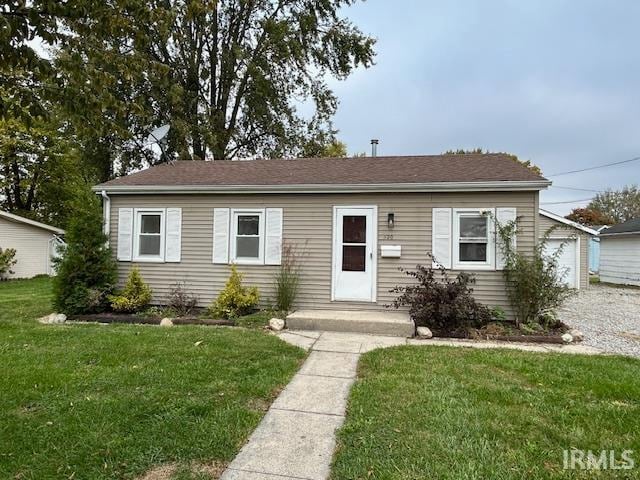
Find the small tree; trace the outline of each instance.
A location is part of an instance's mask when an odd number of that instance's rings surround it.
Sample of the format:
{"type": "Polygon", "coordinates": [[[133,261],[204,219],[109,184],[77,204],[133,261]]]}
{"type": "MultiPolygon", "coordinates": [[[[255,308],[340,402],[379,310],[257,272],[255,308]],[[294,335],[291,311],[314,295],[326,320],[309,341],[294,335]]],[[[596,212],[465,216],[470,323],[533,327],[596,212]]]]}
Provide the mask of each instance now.
{"type": "Polygon", "coordinates": [[[537,323],[546,328],[555,320],[555,312],[574,292],[563,281],[563,277],[567,274],[561,270],[558,260],[568,240],[565,240],[555,252],[549,255],[545,255],[545,247],[551,234],[556,227],[548,229],[539,243],[535,245],[532,254],[526,255],[516,250],[513,246],[513,239],[516,234],[519,218],[501,225],[496,221],[497,230],[500,240],[499,245],[505,260],[503,275],[506,281],[508,297],[515,311],[517,326],[526,323],[537,323]]]}
{"type": "Polygon", "coordinates": [[[301,268],[299,254],[289,242],[284,242],[282,252],[282,261],[279,269],[275,276],[276,296],[276,305],[279,310],[285,312],[291,311],[297,296],[300,282],[301,268]]]}
{"type": "Polygon", "coordinates": [[[134,267],[129,274],[127,281],[123,290],[119,295],[112,295],[109,299],[112,307],[114,311],[131,313],[140,311],[150,303],[152,296],[152,290],[143,280],[137,267],[134,267]]]}
{"type": "Polygon", "coordinates": [[[116,265],[111,252],[106,243],[108,239],[102,230],[102,216],[98,199],[93,195],[88,194],[83,196],[71,219],[66,235],[67,244],[62,250],[62,255],[54,261],[57,273],[53,283],[54,305],[57,311],[72,314],[92,313],[102,311],[109,306],[108,297],[112,292],[116,282],[116,265]]]}
{"type": "Polygon", "coordinates": [[[16,250],[11,248],[4,249],[0,248],[0,280],[5,279],[7,274],[11,274],[15,273],[10,269],[18,262],[15,260],[16,250]]]}
{"type": "Polygon", "coordinates": [[[220,293],[218,297],[209,308],[209,313],[215,317],[229,319],[233,319],[251,312],[257,306],[259,299],[259,295],[256,287],[246,287],[242,285],[242,274],[238,272],[235,264],[231,265],[231,274],[224,288],[220,293]]]}

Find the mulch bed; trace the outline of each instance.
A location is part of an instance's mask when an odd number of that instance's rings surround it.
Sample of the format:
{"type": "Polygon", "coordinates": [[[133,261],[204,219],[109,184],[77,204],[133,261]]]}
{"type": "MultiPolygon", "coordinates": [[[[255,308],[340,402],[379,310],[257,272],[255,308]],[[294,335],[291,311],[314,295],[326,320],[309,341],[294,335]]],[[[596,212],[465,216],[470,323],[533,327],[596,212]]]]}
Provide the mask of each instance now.
{"type": "MultiPolygon", "coordinates": [[[[75,321],[101,323],[109,323],[140,324],[159,325],[162,319],[159,317],[150,317],[127,314],[107,313],[79,315],[70,317],[70,320],[75,321]]],[[[196,317],[179,317],[170,319],[174,325],[199,325],[222,326],[232,326],[236,325],[232,321],[221,319],[211,319],[196,317]]]]}
{"type": "MultiPolygon", "coordinates": [[[[468,331],[433,331],[434,338],[440,338],[444,339],[448,338],[478,340],[484,340],[527,343],[539,343],[562,344],[566,343],[562,339],[562,335],[571,329],[567,325],[561,324],[550,330],[532,333],[525,333],[510,324],[493,323],[481,329],[472,329],[468,331]]],[[[578,342],[582,339],[574,339],[573,342],[578,342]]]]}

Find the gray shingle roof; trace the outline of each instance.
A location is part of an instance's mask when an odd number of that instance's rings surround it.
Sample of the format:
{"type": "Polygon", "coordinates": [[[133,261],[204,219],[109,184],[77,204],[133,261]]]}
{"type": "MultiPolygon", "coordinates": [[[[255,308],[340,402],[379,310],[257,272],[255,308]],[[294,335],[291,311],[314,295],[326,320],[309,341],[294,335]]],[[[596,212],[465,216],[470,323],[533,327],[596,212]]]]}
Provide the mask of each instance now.
{"type": "Polygon", "coordinates": [[[632,219],[620,224],[615,225],[602,231],[600,234],[602,236],[621,234],[640,233],[640,217],[638,218],[632,219]]]}

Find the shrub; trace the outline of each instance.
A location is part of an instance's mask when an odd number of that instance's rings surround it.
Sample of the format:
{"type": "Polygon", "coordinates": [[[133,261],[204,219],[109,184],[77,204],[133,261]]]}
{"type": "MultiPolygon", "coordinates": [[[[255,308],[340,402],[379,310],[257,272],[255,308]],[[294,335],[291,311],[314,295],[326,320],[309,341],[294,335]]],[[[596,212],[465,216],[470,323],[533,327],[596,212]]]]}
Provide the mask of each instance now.
{"type": "Polygon", "coordinates": [[[0,248],[0,280],[5,278],[9,274],[15,273],[10,269],[18,262],[15,260],[16,250],[11,248],[4,249],[0,248]]]}
{"type": "Polygon", "coordinates": [[[116,280],[116,265],[111,252],[107,245],[107,238],[102,229],[102,214],[98,199],[94,195],[88,194],[82,198],[71,219],[66,234],[67,245],[62,248],[60,257],[54,259],[57,275],[53,280],[54,306],[57,311],[69,314],[95,313],[106,310],[109,305],[108,296],[112,293],[116,280]]]}
{"type": "Polygon", "coordinates": [[[169,298],[169,307],[175,311],[178,316],[188,316],[198,304],[198,297],[194,295],[190,295],[186,290],[184,282],[176,282],[171,288],[169,298]]]}
{"type": "Polygon", "coordinates": [[[275,274],[276,298],[276,305],[277,309],[283,312],[290,312],[295,302],[299,288],[301,271],[300,256],[293,246],[289,243],[284,242],[283,249],[282,260],[279,271],[275,274]]]}
{"type": "Polygon", "coordinates": [[[475,284],[475,277],[467,273],[459,273],[454,280],[450,280],[446,271],[441,264],[436,270],[430,266],[418,265],[415,272],[399,269],[416,280],[417,284],[395,287],[389,292],[401,294],[390,305],[396,309],[408,305],[411,317],[417,326],[425,326],[438,331],[456,331],[480,327],[488,323],[491,319],[491,312],[487,307],[480,304],[473,298],[471,285],[475,284]],[[436,278],[437,271],[440,278],[436,278]]]}
{"type": "Polygon", "coordinates": [[[550,235],[555,228],[548,229],[541,240],[534,248],[532,254],[526,255],[514,249],[512,240],[515,236],[519,219],[503,224],[496,223],[498,234],[501,240],[499,244],[506,262],[503,272],[506,283],[508,296],[516,314],[516,325],[536,323],[547,329],[556,322],[555,311],[569,297],[574,293],[562,280],[566,273],[561,270],[558,260],[568,240],[562,243],[560,247],[551,255],[544,255],[545,247],[550,235]]]}
{"type": "Polygon", "coordinates": [[[213,302],[209,309],[209,314],[217,318],[233,319],[251,312],[257,306],[259,299],[258,291],[256,287],[246,287],[242,285],[242,275],[238,272],[235,264],[231,266],[231,274],[224,288],[219,295],[216,301],[213,302]]]}
{"type": "Polygon", "coordinates": [[[136,266],[130,272],[124,288],[120,294],[110,296],[111,307],[114,311],[119,312],[131,313],[140,311],[150,303],[152,296],[152,290],[143,280],[136,266]]]}

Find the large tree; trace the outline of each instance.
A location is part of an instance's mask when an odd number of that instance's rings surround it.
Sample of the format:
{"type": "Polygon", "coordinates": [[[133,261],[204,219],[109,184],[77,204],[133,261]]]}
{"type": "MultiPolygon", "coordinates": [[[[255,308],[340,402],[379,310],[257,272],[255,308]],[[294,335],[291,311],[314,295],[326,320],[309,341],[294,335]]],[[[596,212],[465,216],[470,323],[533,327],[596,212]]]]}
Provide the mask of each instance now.
{"type": "Polygon", "coordinates": [[[597,210],[586,208],[582,208],[574,208],[565,218],[586,226],[609,225],[616,223],[611,217],[597,210]]]}
{"type": "Polygon", "coordinates": [[[519,163],[534,173],[538,175],[542,175],[542,171],[539,166],[532,163],[531,160],[520,160],[517,155],[504,152],[491,152],[488,150],[484,151],[481,147],[477,147],[479,148],[469,150],[463,149],[451,149],[444,152],[444,154],[487,154],[491,153],[508,155],[510,157],[515,161],[519,163]]]}
{"type": "Polygon", "coordinates": [[[617,191],[609,190],[597,194],[592,201],[588,204],[587,208],[593,210],[598,211],[606,215],[618,223],[621,223],[631,219],[640,217],[640,188],[636,185],[628,185],[617,191]]]}
{"type": "Polygon", "coordinates": [[[111,0],[97,3],[84,17],[68,20],[65,25],[73,34],[66,38],[56,61],[64,75],[67,109],[81,128],[99,133],[93,137],[103,139],[109,132],[117,137],[110,143],[131,153],[118,161],[122,174],[139,164],[142,150],[137,142],[151,126],[171,124],[166,154],[167,158],[226,159],[238,157],[303,155],[307,146],[320,138],[325,145],[334,140],[331,119],[338,102],[326,83],[327,76],[345,79],[356,67],[372,65],[374,40],[364,34],[339,14],[355,0],[111,0]]]}
{"type": "Polygon", "coordinates": [[[55,115],[49,115],[47,119],[36,119],[27,124],[20,118],[16,118],[0,120],[0,207],[13,213],[56,225],[64,228],[69,218],[71,203],[79,192],[85,190],[93,179],[89,174],[89,170],[81,167],[78,154],[68,132],[62,123],[55,121],[55,115]]]}

